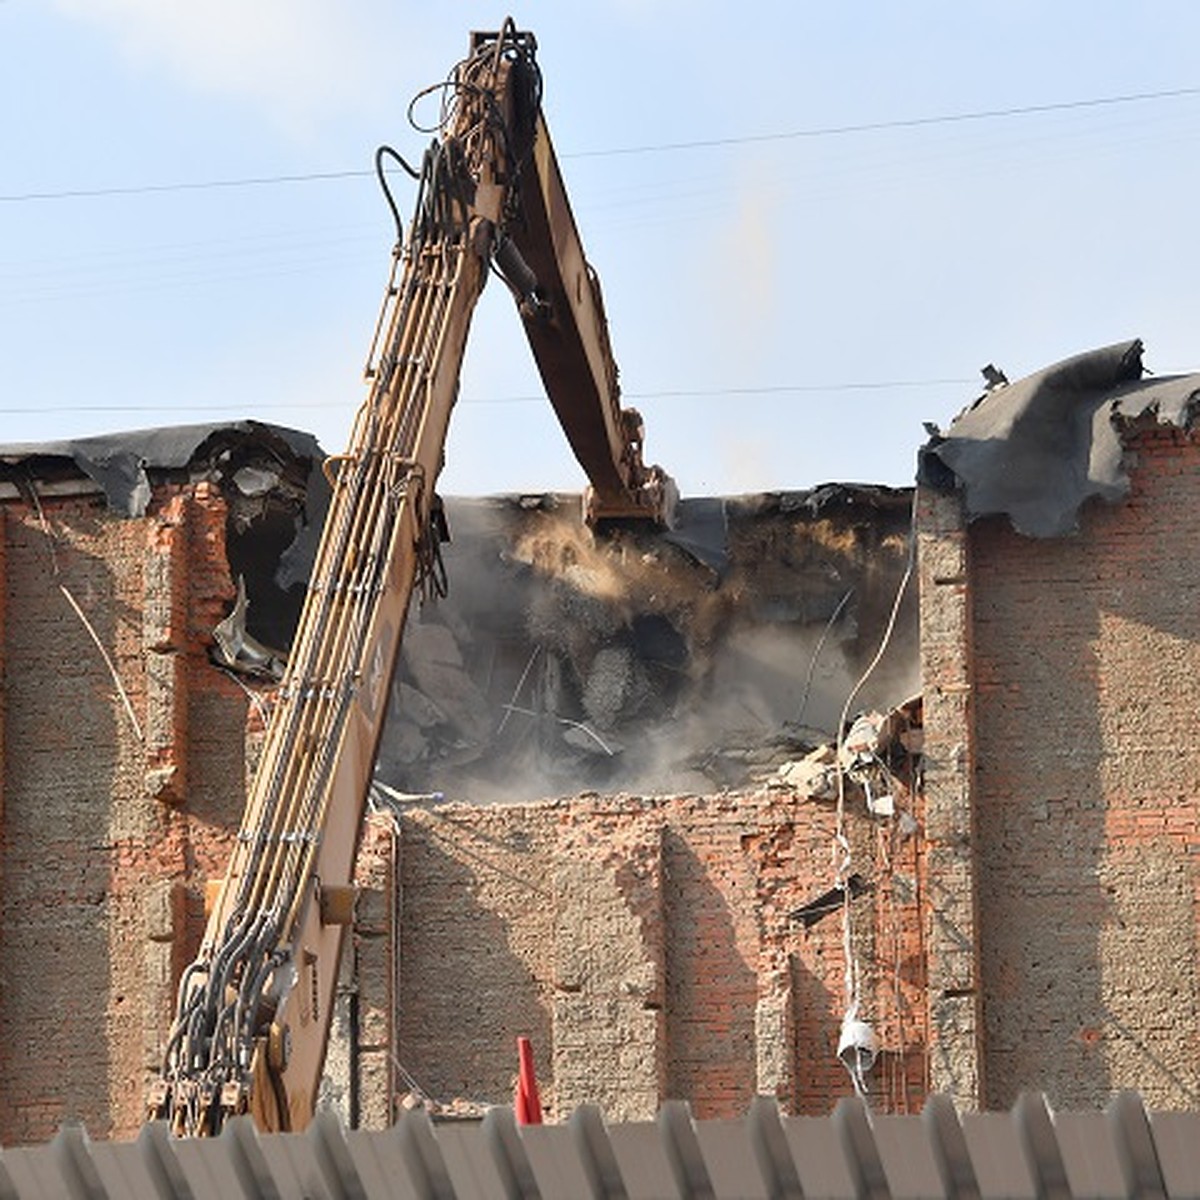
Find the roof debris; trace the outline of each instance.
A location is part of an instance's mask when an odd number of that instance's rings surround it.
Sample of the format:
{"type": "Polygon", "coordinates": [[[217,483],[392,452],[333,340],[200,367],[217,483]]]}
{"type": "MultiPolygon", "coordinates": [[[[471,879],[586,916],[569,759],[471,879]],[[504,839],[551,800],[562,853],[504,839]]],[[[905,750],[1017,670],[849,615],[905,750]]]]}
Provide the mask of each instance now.
{"type": "Polygon", "coordinates": [[[1092,496],[1113,502],[1123,499],[1130,487],[1121,438],[1122,425],[1149,414],[1162,423],[1186,428],[1191,422],[1200,392],[1200,373],[1144,378],[1142,341],[1131,340],[1066,359],[1010,385],[998,376],[971,407],[958,416],[945,434],[935,433],[920,454],[919,481],[940,490],[962,489],[968,520],[995,514],[1007,514],[1017,532],[1036,537],[1057,537],[1075,531],[1081,506],[1092,496]]]}

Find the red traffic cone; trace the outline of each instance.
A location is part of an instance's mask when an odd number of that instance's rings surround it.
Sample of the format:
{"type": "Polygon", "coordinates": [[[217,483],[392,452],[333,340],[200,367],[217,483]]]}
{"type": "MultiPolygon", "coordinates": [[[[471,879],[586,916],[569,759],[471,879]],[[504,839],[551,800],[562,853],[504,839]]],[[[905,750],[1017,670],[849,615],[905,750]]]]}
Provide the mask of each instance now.
{"type": "Polygon", "coordinates": [[[540,1124],[543,1120],[542,1108],[535,1075],[531,1042],[526,1036],[517,1037],[519,1064],[518,1078],[514,1101],[515,1118],[518,1124],[540,1124]]]}

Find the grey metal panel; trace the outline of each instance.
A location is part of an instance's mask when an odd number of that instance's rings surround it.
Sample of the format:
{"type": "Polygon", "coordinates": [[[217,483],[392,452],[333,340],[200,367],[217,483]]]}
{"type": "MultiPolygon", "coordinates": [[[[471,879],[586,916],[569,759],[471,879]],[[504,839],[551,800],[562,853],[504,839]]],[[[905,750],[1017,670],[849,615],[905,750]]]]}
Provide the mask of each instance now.
{"type": "Polygon", "coordinates": [[[572,1114],[568,1122],[579,1151],[581,1164],[586,1174],[593,1200],[627,1200],[627,1193],[620,1166],[600,1111],[596,1106],[583,1105],[572,1114]]]}
{"type": "Polygon", "coordinates": [[[667,1101],[662,1105],[656,1122],[677,1189],[683,1196],[694,1197],[698,1200],[710,1200],[714,1195],[714,1189],[687,1104],[680,1101],[667,1101]]]}
{"type": "Polygon", "coordinates": [[[636,1122],[609,1127],[608,1134],[630,1200],[690,1200],[681,1194],[677,1186],[659,1126],[652,1122],[636,1122]]]}
{"type": "Polygon", "coordinates": [[[873,1132],[891,1196],[896,1200],[942,1200],[946,1193],[928,1128],[918,1116],[877,1116],[873,1122],[873,1132]]]}
{"type": "Polygon", "coordinates": [[[121,1197],[130,1200],[160,1200],[160,1192],[140,1156],[129,1152],[128,1146],[111,1143],[97,1142],[88,1149],[89,1156],[104,1194],[111,1197],[121,1197]]]}
{"type": "Polygon", "coordinates": [[[1200,1116],[1193,1113],[1173,1113],[1155,1112],[1149,1117],[1152,1136],[1167,1195],[1174,1200],[1200,1200],[1200,1116]]]}
{"type": "Polygon", "coordinates": [[[1115,1095],[1106,1113],[1113,1133],[1113,1140],[1127,1193],[1137,1195],[1147,1200],[1162,1200],[1166,1195],[1166,1186],[1150,1126],[1149,1117],[1138,1095],[1130,1091],[1124,1091],[1115,1095]]]}
{"type": "Polygon", "coordinates": [[[1005,1197],[1011,1200],[1038,1200],[1037,1188],[1025,1157],[1018,1129],[1011,1115],[1007,1113],[966,1114],[961,1118],[963,1131],[982,1197],[1005,1197]]]}
{"type": "Polygon", "coordinates": [[[1119,1200],[1129,1194],[1114,1144],[1111,1128],[1102,1113],[1089,1114],[1059,1114],[1054,1121],[1055,1134],[1066,1170],[1070,1195],[1093,1197],[1097,1200],[1119,1200]]]}
{"type": "Polygon", "coordinates": [[[476,1124],[462,1125],[448,1123],[437,1128],[436,1134],[453,1187],[456,1200],[509,1200],[510,1194],[504,1185],[503,1177],[480,1126],[476,1124]]]}
{"type": "Polygon", "coordinates": [[[414,1110],[404,1114],[390,1132],[396,1143],[396,1148],[407,1169],[419,1200],[455,1200],[455,1192],[439,1143],[428,1115],[414,1110]]]}
{"type": "Polygon", "coordinates": [[[831,1119],[812,1117],[783,1118],[783,1126],[805,1197],[822,1197],[828,1200],[856,1200],[855,1185],[839,1141],[831,1127],[831,1119]]]}
{"type": "Polygon", "coordinates": [[[930,1147],[945,1195],[955,1200],[980,1200],[981,1194],[977,1176],[965,1135],[950,1098],[942,1095],[934,1095],[927,1104],[920,1118],[930,1140],[930,1147]]]}
{"type": "Polygon", "coordinates": [[[339,1181],[327,1180],[313,1152],[313,1144],[306,1134],[281,1134],[275,1137],[258,1139],[265,1163],[278,1192],[282,1197],[292,1193],[302,1195],[308,1200],[341,1200],[344,1193],[339,1181]]]}
{"type": "Polygon", "coordinates": [[[44,1197],[60,1198],[69,1197],[73,1199],[79,1194],[69,1190],[67,1183],[63,1180],[50,1155],[48,1146],[5,1150],[3,1162],[21,1200],[40,1200],[44,1197]]]}
{"type": "Polygon", "coordinates": [[[490,1150],[505,1195],[514,1200],[543,1200],[512,1108],[496,1106],[486,1113],[480,1126],[480,1134],[490,1150]]]}
{"type": "Polygon", "coordinates": [[[421,1200],[421,1194],[402,1155],[400,1144],[393,1131],[371,1132],[355,1130],[346,1133],[346,1144],[369,1200],[421,1200]]]}
{"type": "Polygon", "coordinates": [[[697,1122],[696,1135],[716,1197],[737,1197],[741,1200],[774,1200],[758,1163],[751,1138],[752,1130],[749,1121],[723,1120],[697,1122]]]}
{"type": "Polygon", "coordinates": [[[339,1121],[331,1112],[322,1110],[318,1112],[304,1136],[313,1160],[320,1170],[323,1179],[336,1200],[369,1200],[369,1194],[339,1121]]]}
{"type": "Polygon", "coordinates": [[[230,1157],[223,1149],[218,1139],[212,1142],[185,1140],[171,1141],[174,1153],[197,1200],[225,1200],[245,1195],[230,1157]],[[209,1146],[218,1146],[218,1151],[209,1150],[209,1146]]]}
{"type": "Polygon", "coordinates": [[[756,1161],[772,1200],[803,1200],[804,1194],[783,1126],[778,1106],[773,1099],[762,1095],[754,1097],[747,1117],[748,1135],[756,1161]]]}
{"type": "Polygon", "coordinates": [[[191,1185],[175,1151],[166,1122],[153,1122],[143,1127],[135,1143],[139,1158],[147,1174],[153,1182],[158,1197],[178,1197],[182,1200],[205,1200],[191,1185]]]}
{"type": "Polygon", "coordinates": [[[409,1113],[389,1131],[344,1133],[332,1118],[322,1117],[304,1134],[259,1135],[247,1118],[229,1123],[219,1139],[172,1140],[164,1126],[147,1127],[133,1143],[91,1143],[79,1128],[65,1128],[49,1145],[0,1151],[0,1200],[240,1200],[746,1200],[991,1200],[1002,1196],[1019,1200],[1200,1199],[1200,1114],[1147,1114],[1135,1093],[1120,1093],[1103,1113],[1053,1114],[1040,1096],[1023,1096],[1011,1113],[957,1116],[947,1100],[933,1098],[921,1116],[872,1116],[860,1100],[844,1100],[828,1118],[781,1118],[773,1102],[758,1100],[744,1121],[693,1121],[684,1105],[666,1105],[657,1121],[605,1127],[596,1109],[580,1109],[565,1126],[517,1127],[509,1109],[494,1109],[481,1123],[432,1125],[424,1113],[409,1113]]]}
{"type": "Polygon", "coordinates": [[[0,1151],[0,1200],[20,1200],[20,1195],[5,1166],[3,1151],[0,1151]]]}
{"type": "Polygon", "coordinates": [[[841,1144],[853,1182],[856,1196],[861,1200],[890,1200],[890,1192],[866,1107],[859,1098],[846,1097],[837,1104],[831,1118],[831,1122],[841,1144]]]}
{"type": "Polygon", "coordinates": [[[568,1125],[537,1125],[524,1127],[520,1133],[542,1200],[587,1200],[595,1194],[586,1171],[575,1131],[568,1125]]]}

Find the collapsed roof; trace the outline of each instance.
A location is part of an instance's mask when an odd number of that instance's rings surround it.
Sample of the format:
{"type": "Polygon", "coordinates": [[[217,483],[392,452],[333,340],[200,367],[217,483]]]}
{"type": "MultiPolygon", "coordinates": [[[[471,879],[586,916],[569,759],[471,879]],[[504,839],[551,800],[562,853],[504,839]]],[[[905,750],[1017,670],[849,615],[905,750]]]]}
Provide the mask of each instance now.
{"type": "Polygon", "coordinates": [[[1018,532],[1035,537],[1056,537],[1075,531],[1081,506],[1094,495],[1112,503],[1127,495],[1130,485],[1121,438],[1121,428],[1142,417],[1154,416],[1160,423],[1188,428],[1200,393],[1200,373],[1144,378],[1143,343],[1135,339],[1074,356],[1009,385],[999,372],[994,386],[954,420],[946,434],[935,433],[921,452],[920,481],[943,490],[961,489],[968,520],[999,514],[1007,515],[1018,532]]]}
{"type": "Polygon", "coordinates": [[[58,441],[0,445],[0,496],[77,494],[81,489],[101,492],[110,511],[129,518],[145,517],[156,481],[173,479],[210,480],[221,488],[229,507],[226,547],[232,577],[244,580],[249,599],[245,622],[252,635],[269,646],[286,648],[294,631],[329,500],[329,487],[319,466],[325,455],[311,433],[246,420],[147,429],[58,441]]]}
{"type": "MultiPolygon", "coordinates": [[[[548,496],[447,501],[452,542],[443,549],[450,594],[414,606],[401,648],[393,708],[380,748],[378,777],[400,793],[489,801],[573,794],[579,791],[662,793],[709,792],[765,779],[784,762],[833,737],[845,697],[877,649],[909,557],[912,491],[859,485],[828,485],[811,491],[682,502],[675,531],[626,527],[596,537],[582,523],[578,499],[548,496]]],[[[860,698],[862,705],[886,708],[917,690],[916,603],[911,593],[894,628],[887,655],[860,698]]]]}

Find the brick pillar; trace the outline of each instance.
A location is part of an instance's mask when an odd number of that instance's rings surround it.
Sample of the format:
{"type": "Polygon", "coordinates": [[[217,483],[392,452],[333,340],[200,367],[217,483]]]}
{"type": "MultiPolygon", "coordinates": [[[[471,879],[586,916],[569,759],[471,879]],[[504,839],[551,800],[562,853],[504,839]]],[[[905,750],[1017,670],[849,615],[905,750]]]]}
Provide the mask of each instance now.
{"type": "Polygon", "coordinates": [[[924,698],[925,818],[928,926],[928,993],[932,1089],[949,1094],[961,1110],[982,1108],[984,1093],[973,782],[975,754],[972,695],[971,604],[967,528],[959,496],[920,487],[917,506],[920,601],[921,664],[924,698]]]}
{"type": "Polygon", "coordinates": [[[598,1104],[609,1121],[651,1120],[664,1097],[666,1063],[664,1003],[665,967],[662,889],[662,830],[658,817],[624,813],[610,823],[603,812],[588,813],[577,806],[561,833],[554,864],[554,911],[553,1088],[555,1117],[564,1119],[583,1102],[598,1104]]]}
{"type": "MultiPolygon", "coordinates": [[[[186,788],[188,693],[187,687],[189,542],[187,496],[176,494],[146,523],[146,550],[142,566],[142,647],[145,676],[143,782],[147,798],[172,805],[182,804],[186,788]]],[[[148,866],[141,884],[139,919],[143,936],[139,980],[114,980],[113,987],[131,990],[138,998],[141,1027],[141,1067],[147,1079],[157,1075],[173,1013],[177,978],[177,947],[184,936],[186,891],[178,878],[154,878],[154,868],[148,866]]],[[[127,830],[134,845],[150,845],[163,839],[165,828],[151,804],[130,807],[136,827],[127,830]]]]}
{"type": "Polygon", "coordinates": [[[349,1032],[357,1041],[353,1054],[355,1119],[361,1128],[384,1129],[393,1123],[393,1062],[395,1043],[396,972],[398,968],[397,942],[400,926],[402,897],[398,870],[401,850],[401,826],[389,818],[368,821],[357,860],[355,881],[359,889],[352,947],[343,949],[343,968],[352,951],[353,971],[351,988],[342,990],[338,1003],[356,1005],[349,1032]]]}
{"type": "Polygon", "coordinates": [[[763,955],[759,965],[758,990],[755,1013],[756,1093],[775,1097],[789,1112],[795,1107],[796,1028],[791,963],[785,955],[763,955]]]}
{"type": "Polygon", "coordinates": [[[146,678],[145,779],[148,796],[174,805],[182,802],[186,793],[188,706],[188,508],[186,496],[175,494],[148,525],[146,556],[143,571],[143,642],[146,678]]]}
{"type": "MultiPolygon", "coordinates": [[[[6,513],[0,507],[0,837],[2,837],[6,819],[5,806],[7,799],[6,768],[8,762],[7,745],[7,699],[8,691],[7,680],[8,658],[7,620],[8,569],[8,530],[6,513]]],[[[6,881],[0,876],[0,889],[6,881]]]]}

